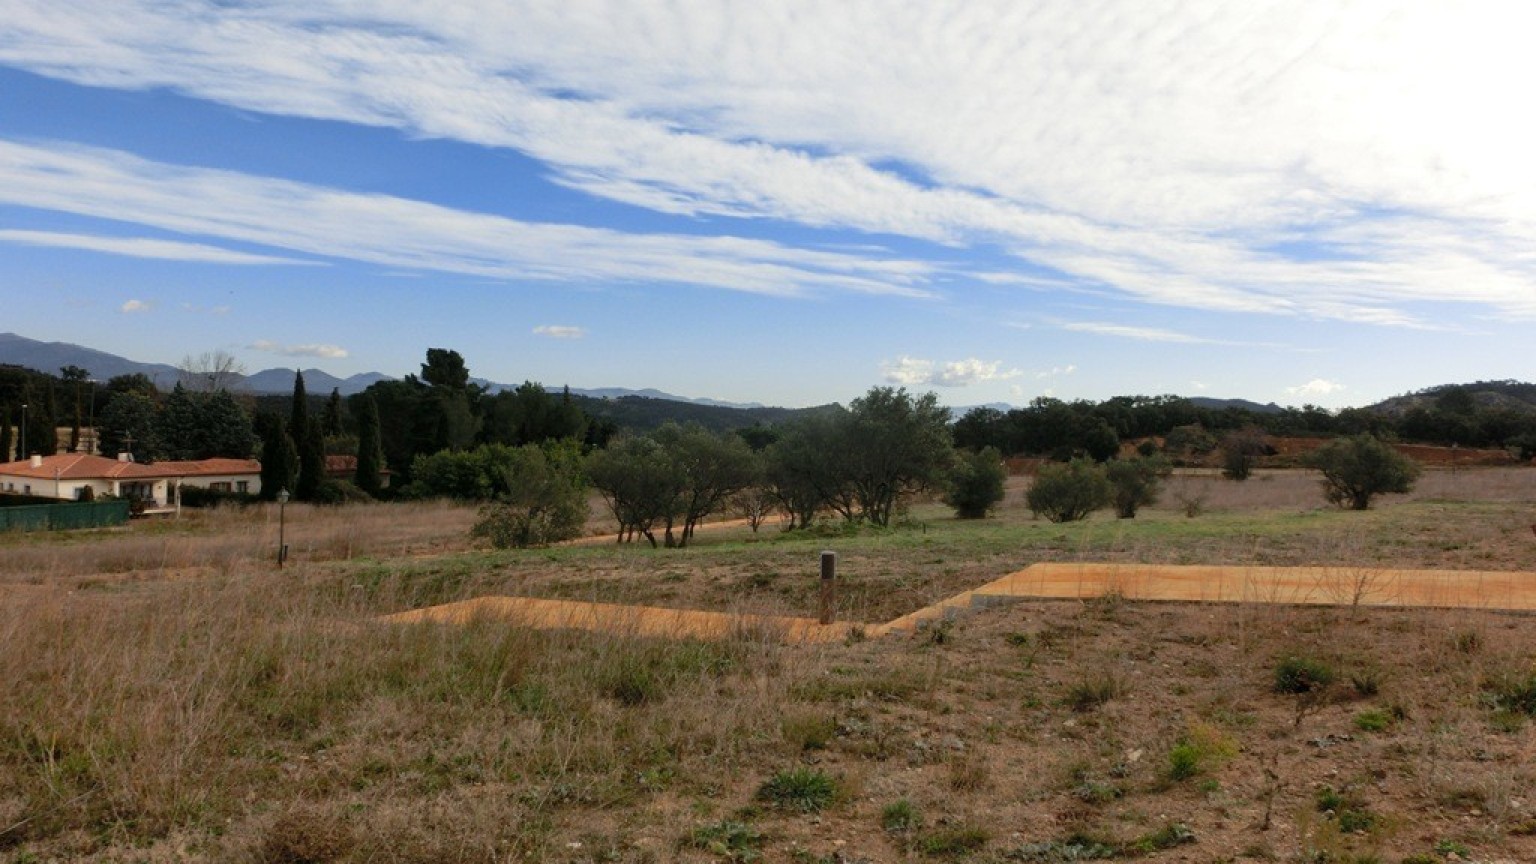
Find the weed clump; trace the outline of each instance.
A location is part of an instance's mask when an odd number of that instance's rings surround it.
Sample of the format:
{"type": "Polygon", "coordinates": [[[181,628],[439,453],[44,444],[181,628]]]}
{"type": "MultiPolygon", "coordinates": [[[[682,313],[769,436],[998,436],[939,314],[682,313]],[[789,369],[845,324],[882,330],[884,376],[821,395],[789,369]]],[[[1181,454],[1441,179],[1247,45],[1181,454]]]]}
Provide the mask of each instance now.
{"type": "Polygon", "coordinates": [[[809,813],[819,812],[827,808],[836,800],[838,793],[838,783],[824,772],[812,768],[798,767],[774,775],[758,789],[757,799],[781,809],[809,813]]]}
{"type": "Polygon", "coordinates": [[[1186,780],[1206,772],[1220,768],[1234,758],[1238,750],[1237,742],[1214,726],[1198,722],[1192,722],[1186,734],[1169,752],[1168,777],[1175,782],[1186,780]]]}
{"type": "Polygon", "coordinates": [[[1328,786],[1324,786],[1318,790],[1315,803],[1317,810],[1335,822],[1340,833],[1347,834],[1369,832],[1378,822],[1377,816],[1370,812],[1363,800],[1354,791],[1347,788],[1341,790],[1328,786]]]}
{"type": "Polygon", "coordinates": [[[1072,710],[1081,713],[1095,709],[1124,693],[1123,684],[1111,673],[1105,673],[1076,683],[1069,688],[1065,701],[1072,710]]]}
{"type": "Polygon", "coordinates": [[[922,817],[917,808],[907,799],[903,798],[886,805],[881,811],[881,828],[889,834],[898,835],[911,834],[922,827],[922,817]]]}
{"type": "Polygon", "coordinates": [[[917,843],[918,850],[926,855],[937,857],[958,856],[977,851],[985,847],[990,838],[989,831],[976,825],[962,824],[940,828],[923,836],[917,843]]]}
{"type": "Polygon", "coordinates": [[[761,859],[760,849],[764,839],[762,833],[749,824],[732,819],[697,827],[685,837],[681,845],[708,852],[730,862],[752,862],[761,859]]]}

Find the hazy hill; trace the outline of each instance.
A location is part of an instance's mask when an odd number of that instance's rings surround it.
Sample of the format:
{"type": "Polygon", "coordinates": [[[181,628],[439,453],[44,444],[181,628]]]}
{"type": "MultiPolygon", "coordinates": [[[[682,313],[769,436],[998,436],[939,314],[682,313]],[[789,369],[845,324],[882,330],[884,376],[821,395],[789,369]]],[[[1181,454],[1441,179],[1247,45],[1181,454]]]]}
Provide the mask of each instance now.
{"type": "Polygon", "coordinates": [[[1467,384],[1443,384],[1387,399],[1371,405],[1366,409],[1393,416],[1400,416],[1416,408],[1433,408],[1454,391],[1461,391],[1470,396],[1474,405],[1481,409],[1506,409],[1526,413],[1536,413],[1536,384],[1514,380],[1480,381],[1467,384]]]}
{"type": "Polygon", "coordinates": [[[574,389],[572,394],[580,408],[590,417],[609,420],[620,428],[641,431],[653,429],[668,421],[697,424],[715,431],[727,431],[759,424],[772,425],[803,414],[831,410],[835,406],[823,406],[801,409],[766,407],[742,408],[696,402],[683,402],[667,399],[626,396],[615,399],[599,399],[578,395],[574,389]]]}
{"type": "Polygon", "coordinates": [[[69,343],[36,341],[11,333],[0,333],[0,364],[21,366],[57,376],[62,367],[72,365],[86,369],[99,382],[115,376],[142,373],[166,389],[173,387],[178,377],[178,368],[167,364],[140,363],[119,356],[69,343]]]}

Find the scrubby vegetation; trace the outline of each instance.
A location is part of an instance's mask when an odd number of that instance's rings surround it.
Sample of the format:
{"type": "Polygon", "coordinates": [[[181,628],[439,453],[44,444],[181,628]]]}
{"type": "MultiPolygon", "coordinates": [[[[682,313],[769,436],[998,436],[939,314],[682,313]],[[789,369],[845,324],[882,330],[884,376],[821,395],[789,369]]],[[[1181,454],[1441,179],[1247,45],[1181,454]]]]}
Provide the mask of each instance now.
{"type": "Polygon", "coordinates": [[[1334,606],[1023,600],[957,617],[941,631],[813,646],[782,645],[762,631],[719,642],[538,630],[503,621],[394,625],[381,614],[492,593],[804,615],[815,613],[817,552],[839,551],[838,618],[882,622],[1036,561],[1099,560],[1247,565],[1306,564],[1536,570],[1529,525],[1536,478],[1516,469],[1426,473],[1414,491],[1364,512],[1320,508],[1313,475],[1259,472],[1241,485],[1208,475],[1170,475],[1170,503],[1144,506],[1134,520],[1035,521],[1020,498],[1029,481],[1016,477],[991,520],[955,520],[941,503],[919,500],[891,527],[780,532],[703,525],[686,554],[613,543],[611,520],[585,526],[598,541],[532,550],[487,550],[470,544],[476,508],[433,501],[337,508],[288,504],[289,566],[275,571],[276,507],[218,508],[99,534],[0,536],[0,677],[0,860],[115,862],[869,861],[1276,860],[1280,861],[1531,860],[1536,857],[1536,807],[1523,792],[1536,778],[1526,758],[1536,736],[1529,659],[1536,619],[1480,610],[1377,608],[1341,593],[1334,606]],[[1204,496],[1205,511],[1187,519],[1176,496],[1204,496]]]}

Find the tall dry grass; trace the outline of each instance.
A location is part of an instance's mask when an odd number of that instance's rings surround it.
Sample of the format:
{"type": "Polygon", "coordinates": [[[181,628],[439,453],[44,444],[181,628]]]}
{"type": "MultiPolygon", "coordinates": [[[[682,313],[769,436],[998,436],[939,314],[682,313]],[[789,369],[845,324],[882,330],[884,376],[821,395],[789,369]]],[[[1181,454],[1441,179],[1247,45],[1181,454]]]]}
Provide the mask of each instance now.
{"type": "Polygon", "coordinates": [[[0,679],[8,683],[0,711],[0,848],[26,843],[75,860],[115,848],[168,847],[194,836],[206,860],[488,861],[541,856],[560,814],[574,808],[607,808],[676,788],[707,789],[730,772],[744,751],[779,733],[772,708],[815,657],[746,637],[723,644],[638,639],[624,634],[548,634],[485,620],[467,627],[379,624],[376,613],[408,603],[409,580],[386,581],[367,590],[327,590],[320,584],[240,568],[228,577],[78,592],[50,586],[13,594],[0,608],[0,679]]]}
{"type": "Polygon", "coordinates": [[[122,528],[99,531],[0,535],[0,582],[112,578],[137,574],[151,578],[232,573],[244,566],[275,566],[280,528],[294,561],[334,561],[364,556],[392,559],[467,549],[475,508],[449,502],[434,501],[405,504],[361,504],[335,508],[289,503],[280,521],[278,504],[182,511],[179,516],[135,520],[122,528]]]}

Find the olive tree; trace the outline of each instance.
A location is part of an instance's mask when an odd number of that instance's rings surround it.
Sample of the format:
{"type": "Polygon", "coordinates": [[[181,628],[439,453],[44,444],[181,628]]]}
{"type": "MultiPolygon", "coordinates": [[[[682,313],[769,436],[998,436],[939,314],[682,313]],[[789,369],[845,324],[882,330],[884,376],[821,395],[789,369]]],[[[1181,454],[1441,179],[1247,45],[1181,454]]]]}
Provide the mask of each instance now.
{"type": "Polygon", "coordinates": [[[505,464],[499,466],[501,491],[493,502],[483,507],[471,535],[485,539],[498,548],[522,548],[545,545],[579,536],[587,515],[586,494],[579,449],[572,441],[544,446],[530,444],[510,449],[505,464]]]}
{"type": "Polygon", "coordinates": [[[1405,493],[1411,490],[1420,470],[1416,464],[1381,440],[1369,434],[1362,434],[1347,438],[1338,438],[1314,452],[1307,459],[1307,465],[1322,472],[1324,495],[1328,501],[1342,508],[1365,510],[1376,495],[1387,493],[1405,493]]]}
{"type": "Polygon", "coordinates": [[[1162,480],[1170,473],[1167,461],[1157,456],[1111,461],[1104,466],[1105,475],[1111,487],[1111,502],[1119,518],[1134,518],[1139,508],[1155,503],[1160,493],[1162,480]]]}
{"type": "Polygon", "coordinates": [[[903,496],[942,487],[954,457],[949,428],[949,413],[931,392],[914,398],[904,388],[876,387],[850,404],[845,427],[848,478],[862,518],[877,526],[889,525],[896,504],[903,496]]]}
{"type": "Polygon", "coordinates": [[[987,446],[978,452],[963,452],[958,455],[949,478],[949,485],[944,502],[954,509],[958,519],[983,519],[1004,499],[1006,472],[999,450],[987,446]]]}
{"type": "Polygon", "coordinates": [[[1106,506],[1111,501],[1111,486],[1103,467],[1089,459],[1079,458],[1066,463],[1056,463],[1043,466],[1026,493],[1026,502],[1032,512],[1054,523],[1077,521],[1106,506]]]}

